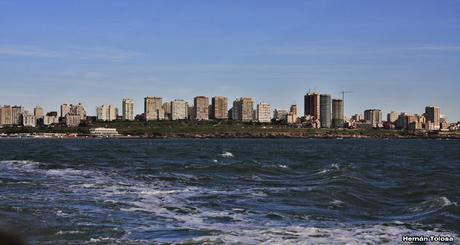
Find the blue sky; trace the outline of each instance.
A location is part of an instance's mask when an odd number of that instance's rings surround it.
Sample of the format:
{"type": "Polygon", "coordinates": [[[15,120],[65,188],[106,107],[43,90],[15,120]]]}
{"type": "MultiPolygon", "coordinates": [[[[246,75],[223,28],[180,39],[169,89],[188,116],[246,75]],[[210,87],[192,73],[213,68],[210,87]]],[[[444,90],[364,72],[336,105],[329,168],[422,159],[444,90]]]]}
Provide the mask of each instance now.
{"type": "Polygon", "coordinates": [[[29,110],[36,105],[42,105],[46,111],[57,110],[62,103],[84,103],[89,114],[94,115],[96,104],[111,104],[120,106],[122,98],[129,97],[135,100],[137,114],[142,112],[143,96],[162,96],[165,101],[181,98],[191,101],[195,95],[227,95],[230,100],[242,96],[251,96],[257,102],[269,102],[276,108],[288,108],[290,104],[297,103],[303,111],[303,95],[309,89],[339,97],[341,89],[353,92],[346,95],[346,115],[360,113],[367,108],[380,108],[386,113],[392,110],[400,112],[422,113],[426,105],[440,105],[442,114],[451,121],[460,119],[460,1],[453,0],[361,1],[332,1],[328,0],[308,1],[201,1],[197,0],[187,1],[102,1],[83,0],[73,1],[40,1],[0,0],[0,104],[22,104],[29,110]]]}

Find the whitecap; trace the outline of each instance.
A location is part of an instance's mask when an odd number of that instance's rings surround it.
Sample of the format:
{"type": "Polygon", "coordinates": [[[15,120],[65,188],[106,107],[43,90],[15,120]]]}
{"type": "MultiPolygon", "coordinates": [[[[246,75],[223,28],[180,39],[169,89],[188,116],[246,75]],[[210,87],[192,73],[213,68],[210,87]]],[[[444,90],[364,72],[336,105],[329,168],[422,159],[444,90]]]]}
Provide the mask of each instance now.
{"type": "Polygon", "coordinates": [[[84,233],[84,232],[76,230],[65,231],[60,230],[54,234],[56,235],[60,235],[73,234],[79,234],[84,233]]]}
{"type": "Polygon", "coordinates": [[[224,153],[220,154],[221,157],[228,158],[233,158],[234,157],[233,153],[229,152],[222,152],[224,153]]]}
{"type": "Polygon", "coordinates": [[[344,204],[344,202],[340,200],[336,199],[328,203],[335,206],[340,206],[344,204]]]}
{"type": "Polygon", "coordinates": [[[335,163],[334,163],[329,166],[334,169],[339,169],[339,164],[335,163]]]}
{"type": "Polygon", "coordinates": [[[345,244],[356,245],[365,243],[368,244],[400,244],[401,237],[408,234],[415,235],[425,235],[429,232],[432,235],[436,235],[453,236],[455,241],[459,237],[454,233],[434,231],[417,230],[398,225],[382,225],[361,226],[354,226],[331,228],[308,227],[296,226],[289,226],[281,228],[249,228],[236,231],[225,231],[217,235],[205,236],[192,239],[191,241],[201,243],[219,243],[246,244],[345,244]]]}
{"type": "Polygon", "coordinates": [[[30,160],[2,160],[4,161],[0,161],[0,166],[10,168],[23,169],[30,170],[37,169],[42,163],[30,160]]]}
{"type": "Polygon", "coordinates": [[[66,213],[61,210],[58,210],[56,213],[57,216],[63,217],[67,217],[70,215],[66,213]]]}

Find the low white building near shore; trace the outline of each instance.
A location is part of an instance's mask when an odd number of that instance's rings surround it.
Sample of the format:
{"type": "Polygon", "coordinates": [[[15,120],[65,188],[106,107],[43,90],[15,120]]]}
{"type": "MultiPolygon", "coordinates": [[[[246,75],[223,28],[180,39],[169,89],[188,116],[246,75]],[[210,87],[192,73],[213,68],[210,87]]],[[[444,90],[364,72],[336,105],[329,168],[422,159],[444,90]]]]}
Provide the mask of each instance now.
{"type": "Polygon", "coordinates": [[[96,137],[115,137],[120,136],[116,128],[107,128],[99,127],[97,128],[93,128],[88,131],[90,131],[90,135],[96,137]]]}

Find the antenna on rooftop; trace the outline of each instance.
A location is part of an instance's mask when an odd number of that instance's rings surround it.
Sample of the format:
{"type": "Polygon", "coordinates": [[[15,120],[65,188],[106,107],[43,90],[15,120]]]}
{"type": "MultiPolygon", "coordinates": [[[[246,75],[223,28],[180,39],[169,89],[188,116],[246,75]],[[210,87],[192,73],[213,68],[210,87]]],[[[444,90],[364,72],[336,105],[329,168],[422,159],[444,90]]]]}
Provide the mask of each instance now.
{"type": "Polygon", "coordinates": [[[346,92],[347,93],[352,93],[352,91],[343,91],[339,92],[342,94],[342,101],[344,102],[346,92]]]}

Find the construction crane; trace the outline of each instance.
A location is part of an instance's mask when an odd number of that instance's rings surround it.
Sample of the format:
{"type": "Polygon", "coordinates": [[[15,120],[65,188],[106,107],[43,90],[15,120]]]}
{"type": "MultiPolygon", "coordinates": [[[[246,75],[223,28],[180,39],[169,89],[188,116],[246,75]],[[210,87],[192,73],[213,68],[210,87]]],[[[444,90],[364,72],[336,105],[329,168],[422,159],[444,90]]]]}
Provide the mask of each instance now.
{"type": "Polygon", "coordinates": [[[344,103],[345,94],[348,93],[352,93],[352,91],[343,91],[339,92],[342,94],[342,100],[344,103]]]}

